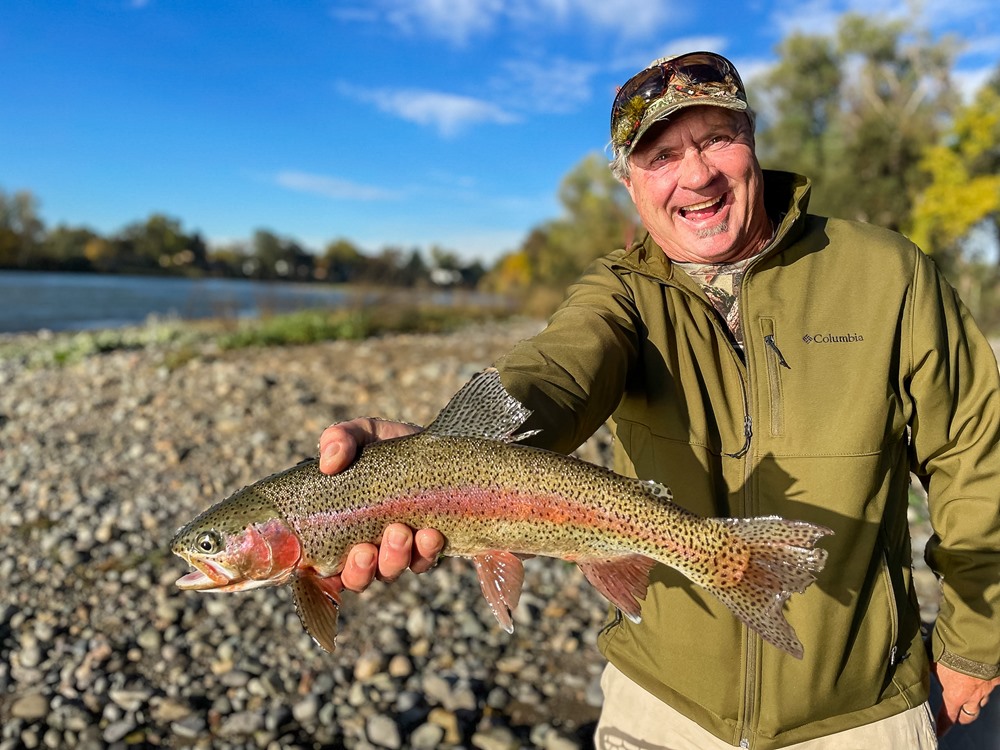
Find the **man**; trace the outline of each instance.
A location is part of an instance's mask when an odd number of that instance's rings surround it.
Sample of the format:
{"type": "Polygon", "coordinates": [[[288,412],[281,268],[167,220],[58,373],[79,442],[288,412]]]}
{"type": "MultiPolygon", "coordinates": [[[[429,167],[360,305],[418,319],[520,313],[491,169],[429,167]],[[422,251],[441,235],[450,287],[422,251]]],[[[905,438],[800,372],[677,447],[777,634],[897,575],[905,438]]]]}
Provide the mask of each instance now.
{"type": "MultiPolygon", "coordinates": [[[[720,56],[701,51],[659,60],[624,84],[612,108],[613,171],[629,191],[649,236],[597,261],[572,288],[545,330],[497,362],[505,387],[535,412],[526,427],[542,430],[532,442],[554,450],[571,451],[613,416],[617,471],[670,485],[677,502],[705,516],[776,515],[819,523],[837,532],[822,542],[830,557],[817,585],[788,603],[787,614],[807,650],[801,662],[763,643],[716,602],[666,566],[655,567],[638,625],[615,613],[598,639],[609,665],[604,677],[605,703],[596,736],[598,747],[927,748],[936,744],[927,702],[929,670],[911,576],[907,502],[911,467],[927,487],[935,536],[927,557],[944,582],[942,607],[931,639],[932,659],[944,693],[937,731],[974,721],[1000,676],[1000,377],[993,353],[953,291],[922,252],[897,234],[863,224],[807,215],[809,182],[795,175],[762,171],[754,154],[753,117],[736,67],[720,56]]],[[[392,526],[379,547],[356,547],[341,578],[349,589],[430,566],[444,541],[436,531],[392,526]]],[[[396,423],[360,420],[330,427],[321,438],[321,466],[332,473],[349,463],[358,445],[413,429],[396,423]]]]}

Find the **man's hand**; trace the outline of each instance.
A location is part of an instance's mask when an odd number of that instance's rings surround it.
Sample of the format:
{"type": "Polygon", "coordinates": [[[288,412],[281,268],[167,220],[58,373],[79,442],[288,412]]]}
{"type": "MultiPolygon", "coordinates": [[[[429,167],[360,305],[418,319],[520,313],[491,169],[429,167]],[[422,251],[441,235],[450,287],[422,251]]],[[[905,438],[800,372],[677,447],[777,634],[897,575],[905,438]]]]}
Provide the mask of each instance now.
{"type": "MultiPolygon", "coordinates": [[[[435,529],[422,529],[415,532],[406,525],[398,523],[386,527],[380,545],[360,544],[352,548],[340,576],[344,588],[358,592],[367,588],[373,580],[394,581],[408,568],[417,574],[432,568],[444,546],[444,537],[435,529]]],[[[413,434],[421,430],[413,425],[370,418],[359,418],[350,421],[332,425],[323,432],[319,441],[320,459],[320,470],[328,474],[335,474],[347,468],[354,459],[359,447],[381,440],[413,434]]]]}
{"type": "Polygon", "coordinates": [[[358,448],[378,441],[418,433],[422,428],[409,424],[389,421],[368,417],[364,417],[331,425],[323,432],[319,440],[320,470],[328,474],[335,474],[347,468],[354,459],[358,448]]]}
{"type": "Polygon", "coordinates": [[[990,693],[1000,682],[1000,678],[985,680],[969,676],[953,670],[942,664],[935,663],[932,667],[941,685],[943,701],[936,719],[937,736],[941,736],[956,723],[969,724],[976,720],[982,707],[988,702],[990,693]]]}

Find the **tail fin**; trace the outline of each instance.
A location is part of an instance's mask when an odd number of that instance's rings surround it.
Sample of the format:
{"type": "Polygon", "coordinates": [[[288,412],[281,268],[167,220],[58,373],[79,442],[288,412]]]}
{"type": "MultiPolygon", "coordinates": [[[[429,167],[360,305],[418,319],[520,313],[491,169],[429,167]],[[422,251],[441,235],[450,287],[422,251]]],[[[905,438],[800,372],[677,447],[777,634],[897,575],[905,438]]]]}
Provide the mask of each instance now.
{"type": "Polygon", "coordinates": [[[803,658],[803,646],[782,612],[784,602],[794,593],[801,593],[812,583],[825,564],[828,551],[813,546],[819,539],[834,532],[825,527],[800,521],[790,521],[775,516],[746,519],[714,519],[728,527],[750,547],[750,560],[738,585],[709,588],[743,622],[771,644],[797,658],[803,658]]]}

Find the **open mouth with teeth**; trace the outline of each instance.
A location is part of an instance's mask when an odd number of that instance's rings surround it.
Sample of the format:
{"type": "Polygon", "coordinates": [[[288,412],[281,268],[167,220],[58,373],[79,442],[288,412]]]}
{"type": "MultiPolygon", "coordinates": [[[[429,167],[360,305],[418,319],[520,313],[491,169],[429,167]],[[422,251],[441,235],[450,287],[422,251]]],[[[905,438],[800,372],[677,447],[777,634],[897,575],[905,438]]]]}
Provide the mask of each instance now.
{"type": "Polygon", "coordinates": [[[188,561],[196,570],[185,575],[176,581],[176,585],[180,588],[188,590],[226,592],[244,591],[273,585],[283,582],[288,575],[279,576],[275,578],[261,579],[246,578],[218,562],[201,559],[188,561]]]}
{"type": "Polygon", "coordinates": [[[235,576],[234,572],[218,562],[206,560],[189,560],[189,562],[196,570],[185,575],[176,581],[176,585],[181,588],[192,590],[203,590],[216,589],[228,585],[235,576]]]}
{"type": "Polygon", "coordinates": [[[717,198],[708,200],[681,208],[679,212],[683,218],[695,221],[711,218],[724,208],[726,196],[723,195],[717,198]]]}

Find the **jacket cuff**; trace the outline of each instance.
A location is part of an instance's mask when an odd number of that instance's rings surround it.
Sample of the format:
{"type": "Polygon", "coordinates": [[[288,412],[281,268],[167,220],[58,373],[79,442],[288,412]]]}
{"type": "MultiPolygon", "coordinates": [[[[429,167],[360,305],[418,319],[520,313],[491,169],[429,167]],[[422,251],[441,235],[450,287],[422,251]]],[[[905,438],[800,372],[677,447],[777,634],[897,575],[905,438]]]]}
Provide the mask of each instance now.
{"type": "Polygon", "coordinates": [[[935,661],[963,674],[985,680],[992,680],[1000,675],[1000,665],[992,665],[974,661],[950,652],[944,649],[935,661]]]}

